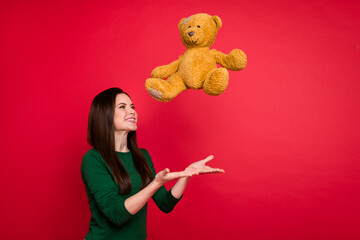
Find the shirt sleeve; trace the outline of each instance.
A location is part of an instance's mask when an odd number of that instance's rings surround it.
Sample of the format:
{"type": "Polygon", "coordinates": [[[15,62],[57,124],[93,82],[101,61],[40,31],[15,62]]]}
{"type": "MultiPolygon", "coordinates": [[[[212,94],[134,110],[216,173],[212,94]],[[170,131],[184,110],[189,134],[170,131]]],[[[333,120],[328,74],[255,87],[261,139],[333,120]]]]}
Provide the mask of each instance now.
{"type": "MultiPolygon", "coordinates": [[[[156,191],[152,198],[160,210],[166,213],[168,213],[172,211],[177,203],[181,200],[182,196],[178,199],[173,196],[170,189],[168,192],[166,188],[167,187],[163,186],[161,188],[156,191]]],[[[156,172],[154,167],[150,156],[147,150],[143,149],[141,149],[149,165],[151,171],[153,175],[154,178],[156,174],[156,172]]]]}
{"type": "Polygon", "coordinates": [[[126,210],[124,203],[125,199],[120,193],[119,188],[114,181],[112,177],[112,174],[110,169],[102,158],[100,154],[96,152],[92,152],[84,155],[82,162],[81,171],[84,179],[90,192],[94,198],[100,210],[108,220],[115,224],[119,226],[123,224],[129,220],[133,215],[126,210]]]}

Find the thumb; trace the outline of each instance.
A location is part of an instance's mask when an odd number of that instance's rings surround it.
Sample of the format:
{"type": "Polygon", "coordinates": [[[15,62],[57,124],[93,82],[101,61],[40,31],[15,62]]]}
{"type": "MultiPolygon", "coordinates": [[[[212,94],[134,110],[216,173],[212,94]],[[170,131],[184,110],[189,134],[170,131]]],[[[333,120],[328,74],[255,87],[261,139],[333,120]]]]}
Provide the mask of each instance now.
{"type": "Polygon", "coordinates": [[[209,156],[202,161],[205,163],[205,164],[214,158],[214,157],[215,156],[211,155],[209,156]]]}
{"type": "Polygon", "coordinates": [[[162,173],[160,174],[164,176],[171,171],[170,170],[169,168],[168,168],[166,168],[159,173],[162,173]]]}

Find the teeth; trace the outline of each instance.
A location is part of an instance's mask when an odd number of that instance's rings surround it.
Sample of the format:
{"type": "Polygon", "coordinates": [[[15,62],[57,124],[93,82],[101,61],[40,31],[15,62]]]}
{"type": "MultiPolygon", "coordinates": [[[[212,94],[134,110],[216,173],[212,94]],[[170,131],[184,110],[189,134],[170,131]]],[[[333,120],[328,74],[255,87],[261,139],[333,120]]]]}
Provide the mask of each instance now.
{"type": "Polygon", "coordinates": [[[129,119],[126,121],[135,122],[135,120],[133,119],[129,119]]]}

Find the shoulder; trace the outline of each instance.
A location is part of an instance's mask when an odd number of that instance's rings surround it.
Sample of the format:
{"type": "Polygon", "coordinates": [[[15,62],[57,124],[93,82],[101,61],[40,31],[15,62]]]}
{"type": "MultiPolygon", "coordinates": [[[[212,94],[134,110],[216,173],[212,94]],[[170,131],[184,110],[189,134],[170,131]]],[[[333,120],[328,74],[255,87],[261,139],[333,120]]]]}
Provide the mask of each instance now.
{"type": "Polygon", "coordinates": [[[83,160],[95,158],[101,158],[101,155],[100,154],[96,149],[92,148],[83,155],[83,160]]]}
{"type": "Polygon", "coordinates": [[[87,166],[94,165],[103,165],[105,163],[99,152],[95,149],[93,148],[91,149],[83,155],[82,162],[81,167],[82,165],[82,168],[87,166]]]}

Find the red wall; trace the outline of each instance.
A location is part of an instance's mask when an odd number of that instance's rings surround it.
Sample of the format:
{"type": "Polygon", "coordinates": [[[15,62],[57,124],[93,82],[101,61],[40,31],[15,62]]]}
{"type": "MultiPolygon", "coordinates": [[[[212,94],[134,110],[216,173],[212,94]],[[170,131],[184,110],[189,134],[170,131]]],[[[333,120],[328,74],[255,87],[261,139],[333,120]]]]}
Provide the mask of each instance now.
{"type": "Polygon", "coordinates": [[[30,1],[1,1],[0,6],[0,46],[1,158],[0,239],[82,239],[87,232],[90,215],[86,195],[80,174],[81,157],[89,148],[86,142],[87,114],[93,97],[106,88],[118,86],[130,93],[136,105],[140,118],[138,134],[140,145],[148,149],[158,170],[167,167],[173,170],[181,170],[191,162],[213,153],[216,157],[209,165],[226,169],[226,174],[197,176],[192,179],[183,199],[170,215],[162,214],[151,201],[149,206],[148,231],[150,239],[350,239],[360,239],[360,162],[360,1],[252,1],[248,0],[198,1],[139,1],[126,3],[119,1],[30,1]],[[235,48],[241,48],[248,56],[248,66],[242,72],[230,72],[229,88],[219,97],[208,97],[203,91],[188,90],[169,103],[161,103],[154,100],[145,92],[144,83],[154,67],[171,62],[185,51],[180,39],[177,26],[179,19],[200,12],[221,16],[223,24],[213,47],[226,53],[235,48]]]}

